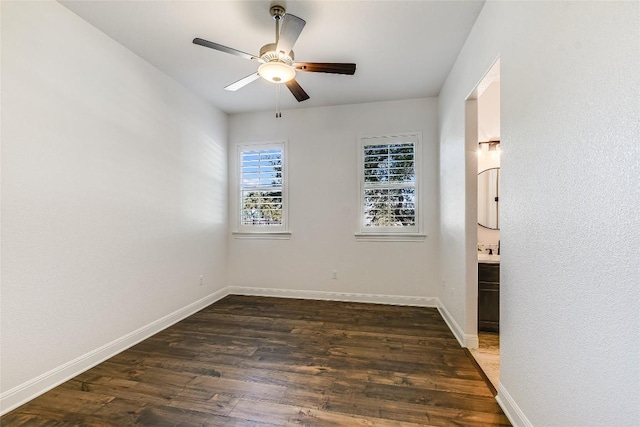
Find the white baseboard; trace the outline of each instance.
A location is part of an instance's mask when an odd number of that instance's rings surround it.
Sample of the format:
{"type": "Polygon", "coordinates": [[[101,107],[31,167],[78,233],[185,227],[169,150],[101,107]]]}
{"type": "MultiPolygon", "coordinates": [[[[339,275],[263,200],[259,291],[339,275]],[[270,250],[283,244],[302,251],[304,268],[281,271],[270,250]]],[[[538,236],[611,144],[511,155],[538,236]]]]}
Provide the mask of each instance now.
{"type": "Polygon", "coordinates": [[[502,384],[500,382],[497,389],[498,393],[496,400],[513,426],[518,427],[533,427],[533,425],[527,418],[524,413],[519,407],[502,384]]]}
{"type": "Polygon", "coordinates": [[[478,334],[465,334],[462,329],[439,299],[437,307],[446,324],[447,324],[461,346],[467,348],[471,350],[478,348],[478,334]]]}
{"type": "Polygon", "coordinates": [[[478,349],[479,345],[479,339],[477,334],[464,334],[464,343],[465,343],[464,347],[468,348],[470,350],[474,350],[478,349]]]}
{"type": "Polygon", "coordinates": [[[228,295],[227,287],[213,293],[130,333],[47,372],[7,391],[0,394],[0,415],[8,412],[102,362],[187,317],[228,295]]]}
{"type": "Polygon", "coordinates": [[[264,288],[229,286],[227,289],[229,294],[289,298],[325,300],[351,302],[370,303],[411,306],[428,307],[438,307],[439,302],[438,298],[371,294],[331,292],[264,288]]]}

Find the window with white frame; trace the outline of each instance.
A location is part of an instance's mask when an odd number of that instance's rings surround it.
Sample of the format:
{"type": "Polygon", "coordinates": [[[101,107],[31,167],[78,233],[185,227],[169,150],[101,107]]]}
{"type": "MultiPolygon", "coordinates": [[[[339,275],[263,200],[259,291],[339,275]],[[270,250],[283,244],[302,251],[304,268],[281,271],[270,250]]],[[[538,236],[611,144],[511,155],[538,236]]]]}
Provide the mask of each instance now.
{"type": "Polygon", "coordinates": [[[280,232],[286,230],[286,210],[285,167],[285,143],[272,143],[270,144],[259,144],[243,145],[238,147],[238,173],[239,191],[238,230],[242,232],[280,232]]]}
{"type": "Polygon", "coordinates": [[[361,219],[360,230],[362,234],[372,233],[379,234],[383,233],[388,234],[418,233],[420,229],[419,218],[419,193],[418,188],[420,165],[419,166],[420,138],[420,133],[413,133],[395,136],[386,136],[364,137],[360,139],[360,166],[361,186],[360,199],[361,219]]]}

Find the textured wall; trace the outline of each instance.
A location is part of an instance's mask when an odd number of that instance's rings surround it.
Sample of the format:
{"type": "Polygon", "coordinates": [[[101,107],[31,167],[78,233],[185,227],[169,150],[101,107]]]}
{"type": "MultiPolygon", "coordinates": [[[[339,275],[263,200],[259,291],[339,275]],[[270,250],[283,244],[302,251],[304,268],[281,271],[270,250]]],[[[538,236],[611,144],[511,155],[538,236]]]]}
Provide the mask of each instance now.
{"type": "Polygon", "coordinates": [[[230,162],[236,162],[235,145],[240,143],[288,140],[289,158],[289,186],[291,240],[268,241],[230,239],[230,285],[317,291],[431,297],[437,296],[438,267],[437,144],[437,99],[424,99],[285,111],[281,119],[274,119],[272,112],[232,115],[230,122],[230,162]],[[423,161],[424,231],[428,237],[424,242],[357,242],[354,235],[358,230],[358,135],[421,131],[423,138],[423,161]],[[338,270],[338,280],[331,280],[331,270],[338,270]]]}
{"type": "Polygon", "coordinates": [[[521,410],[520,421],[538,426],[636,426],[640,418],[640,317],[640,277],[639,162],[640,36],[638,2],[487,2],[440,96],[443,256],[455,259],[443,266],[443,278],[464,291],[451,298],[443,290],[443,301],[460,324],[469,325],[468,308],[475,303],[467,298],[473,285],[473,262],[466,251],[473,251],[468,242],[474,238],[460,192],[473,192],[473,186],[465,177],[475,173],[475,164],[468,155],[473,146],[464,142],[464,100],[499,54],[501,59],[502,196],[501,355],[501,400],[511,400],[521,410]],[[453,267],[466,261],[467,273],[463,278],[453,267]]]}
{"type": "Polygon", "coordinates": [[[181,308],[226,285],[227,178],[226,153],[227,116],[203,102],[56,2],[2,2],[2,280],[1,327],[2,389],[3,393],[181,308]],[[205,286],[199,286],[200,275],[204,275],[205,286]]]}

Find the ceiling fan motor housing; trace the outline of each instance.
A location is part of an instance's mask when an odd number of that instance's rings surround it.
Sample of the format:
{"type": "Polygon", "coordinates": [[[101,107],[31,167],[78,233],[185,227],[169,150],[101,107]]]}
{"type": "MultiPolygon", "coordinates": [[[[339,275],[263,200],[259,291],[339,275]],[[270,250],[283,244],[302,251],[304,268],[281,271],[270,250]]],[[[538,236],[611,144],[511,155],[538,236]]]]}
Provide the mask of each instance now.
{"type": "Polygon", "coordinates": [[[291,66],[294,60],[294,52],[290,51],[289,55],[280,54],[276,51],[277,45],[274,43],[270,43],[263,46],[260,50],[260,57],[263,61],[267,62],[278,61],[283,62],[291,66]]]}
{"type": "Polygon", "coordinates": [[[264,62],[258,69],[258,74],[266,80],[275,83],[284,83],[295,78],[295,69],[293,66],[293,52],[291,51],[290,55],[286,55],[276,52],[276,43],[271,43],[262,47],[260,51],[260,57],[264,62]]]}

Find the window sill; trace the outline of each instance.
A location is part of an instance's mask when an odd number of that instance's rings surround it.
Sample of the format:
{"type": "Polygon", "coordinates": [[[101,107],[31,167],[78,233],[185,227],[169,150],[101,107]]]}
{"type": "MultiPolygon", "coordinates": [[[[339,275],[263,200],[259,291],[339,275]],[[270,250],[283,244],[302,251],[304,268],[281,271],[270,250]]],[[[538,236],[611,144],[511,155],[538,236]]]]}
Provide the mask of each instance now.
{"type": "Polygon", "coordinates": [[[357,241],[392,242],[420,242],[424,241],[428,237],[424,234],[410,233],[354,233],[357,241]]]}
{"type": "Polygon", "coordinates": [[[233,237],[236,239],[253,239],[276,240],[291,240],[292,232],[232,232],[233,237]]]}

